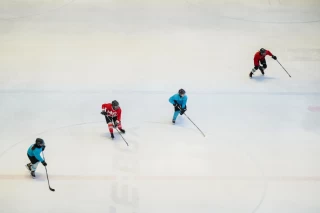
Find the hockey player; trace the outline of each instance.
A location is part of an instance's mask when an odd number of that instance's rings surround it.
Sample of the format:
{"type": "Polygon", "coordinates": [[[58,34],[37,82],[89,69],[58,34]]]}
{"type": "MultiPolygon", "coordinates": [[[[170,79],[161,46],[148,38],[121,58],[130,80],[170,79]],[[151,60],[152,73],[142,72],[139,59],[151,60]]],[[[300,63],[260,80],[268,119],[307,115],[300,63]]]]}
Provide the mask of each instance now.
{"type": "Polygon", "coordinates": [[[121,115],[122,111],[119,105],[119,103],[115,100],[111,102],[113,103],[106,103],[102,105],[102,110],[101,114],[105,116],[106,122],[108,125],[112,140],[114,138],[113,129],[113,128],[117,128],[122,132],[120,133],[125,133],[125,131],[122,127],[121,122],[121,115]]]}
{"type": "Polygon", "coordinates": [[[172,121],[173,124],[175,124],[176,119],[179,113],[181,114],[179,115],[183,115],[187,109],[186,103],[187,105],[187,99],[188,99],[186,95],[184,94],[186,93],[184,89],[180,89],[178,92],[178,94],[173,95],[169,100],[170,103],[173,104],[174,108],[174,113],[172,121]]]}
{"type": "Polygon", "coordinates": [[[31,172],[31,176],[34,178],[36,177],[35,174],[39,161],[40,162],[44,165],[42,166],[47,166],[47,164],[41,156],[40,154],[45,148],[45,144],[43,139],[39,138],[37,138],[34,145],[33,143],[29,148],[27,152],[27,155],[29,159],[31,162],[26,165],[27,169],[31,172]]]}
{"type": "Polygon", "coordinates": [[[277,60],[277,57],[270,52],[270,51],[263,48],[261,48],[254,56],[254,67],[250,73],[249,76],[251,78],[255,71],[259,69],[261,71],[262,75],[264,75],[264,71],[267,67],[266,60],[265,61],[265,56],[267,55],[271,56],[274,60],[277,60]]]}

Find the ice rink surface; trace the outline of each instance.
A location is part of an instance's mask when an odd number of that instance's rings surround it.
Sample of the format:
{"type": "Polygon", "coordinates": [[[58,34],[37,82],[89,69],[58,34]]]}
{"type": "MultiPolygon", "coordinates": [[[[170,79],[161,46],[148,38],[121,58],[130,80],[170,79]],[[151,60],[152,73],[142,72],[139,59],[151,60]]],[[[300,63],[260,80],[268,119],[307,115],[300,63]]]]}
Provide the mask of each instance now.
{"type": "Polygon", "coordinates": [[[0,8],[0,212],[7,213],[233,213],[320,213],[320,1],[316,0],[92,0],[1,0],[0,8]],[[115,99],[119,101],[123,111],[123,127],[128,131],[124,136],[129,144],[128,148],[117,133],[114,142],[110,138],[104,118],[100,114],[101,104],[115,99]],[[57,192],[49,192],[44,167],[40,164],[36,173],[37,179],[33,180],[24,166],[29,161],[25,153],[37,136],[46,140],[45,154],[51,185],[57,192]],[[185,88],[189,97],[187,115],[206,133],[204,138],[186,117],[180,115],[175,126],[170,123],[173,110],[167,99],[181,88],[185,88]],[[248,75],[253,66],[253,54],[262,47],[271,50],[292,76],[288,76],[276,61],[267,56],[268,68],[264,77],[258,71],[251,80],[248,75]]]}

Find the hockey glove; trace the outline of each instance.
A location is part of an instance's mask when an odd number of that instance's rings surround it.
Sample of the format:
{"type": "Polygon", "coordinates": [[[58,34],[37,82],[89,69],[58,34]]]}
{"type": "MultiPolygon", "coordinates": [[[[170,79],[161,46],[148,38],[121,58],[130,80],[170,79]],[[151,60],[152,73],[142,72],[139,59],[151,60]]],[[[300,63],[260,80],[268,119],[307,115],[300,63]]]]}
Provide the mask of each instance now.
{"type": "Polygon", "coordinates": [[[42,151],[44,151],[46,147],[47,146],[43,146],[42,149],[42,151]]]}
{"type": "Polygon", "coordinates": [[[120,121],[116,120],[114,125],[116,129],[116,126],[117,128],[120,123],[120,121]]]}
{"type": "Polygon", "coordinates": [[[273,55],[272,58],[275,60],[277,60],[277,57],[273,55]]]}
{"type": "Polygon", "coordinates": [[[180,111],[180,115],[183,115],[187,109],[185,108],[180,111]]]}
{"type": "Polygon", "coordinates": [[[44,161],[40,163],[44,164],[43,165],[43,166],[47,166],[47,163],[44,161]]]}
{"type": "Polygon", "coordinates": [[[183,107],[179,104],[175,105],[174,106],[175,111],[181,111],[179,110],[183,107]]]}
{"type": "Polygon", "coordinates": [[[101,114],[103,115],[107,115],[106,111],[102,111],[101,114]]]}
{"type": "Polygon", "coordinates": [[[179,105],[175,99],[174,102],[173,106],[175,107],[179,106],[179,105]]]}

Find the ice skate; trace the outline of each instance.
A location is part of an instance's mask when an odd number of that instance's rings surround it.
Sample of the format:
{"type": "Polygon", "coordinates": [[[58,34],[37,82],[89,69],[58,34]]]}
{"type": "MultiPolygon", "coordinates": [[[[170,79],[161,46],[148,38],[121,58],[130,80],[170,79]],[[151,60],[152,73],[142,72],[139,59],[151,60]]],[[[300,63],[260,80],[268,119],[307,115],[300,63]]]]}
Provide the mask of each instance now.
{"type": "Polygon", "coordinates": [[[251,72],[250,71],[249,77],[252,78],[253,73],[251,72]]]}
{"type": "Polygon", "coordinates": [[[31,164],[30,163],[26,165],[26,167],[29,171],[33,171],[31,169],[31,164]]]}
{"type": "Polygon", "coordinates": [[[175,120],[172,120],[172,123],[175,124],[175,120]]]}
{"type": "Polygon", "coordinates": [[[32,178],[36,178],[35,173],[34,171],[30,171],[32,172],[30,173],[32,177],[32,178]]]}
{"type": "Polygon", "coordinates": [[[114,139],[114,135],[115,134],[111,133],[111,138],[114,139]]]}
{"type": "Polygon", "coordinates": [[[122,129],[119,129],[120,132],[124,134],[125,132],[125,130],[121,128],[122,129]]]}

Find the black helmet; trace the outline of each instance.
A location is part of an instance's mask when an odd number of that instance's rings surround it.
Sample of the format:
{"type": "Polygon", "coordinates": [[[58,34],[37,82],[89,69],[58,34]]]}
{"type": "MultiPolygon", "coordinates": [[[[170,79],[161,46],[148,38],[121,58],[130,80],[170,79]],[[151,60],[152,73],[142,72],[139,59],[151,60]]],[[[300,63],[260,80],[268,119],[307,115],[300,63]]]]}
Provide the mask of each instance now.
{"type": "Polygon", "coordinates": [[[114,100],[113,102],[112,100],[112,108],[114,108],[114,109],[119,107],[119,105],[118,101],[114,100]]]}
{"type": "Polygon", "coordinates": [[[36,145],[39,146],[44,145],[44,140],[40,138],[37,138],[35,142],[36,145]]]}
{"type": "Polygon", "coordinates": [[[261,48],[259,52],[261,53],[259,54],[265,54],[266,52],[267,51],[263,48],[261,48]]]}
{"type": "Polygon", "coordinates": [[[184,89],[181,89],[178,91],[179,95],[184,95],[186,93],[184,89]]]}

